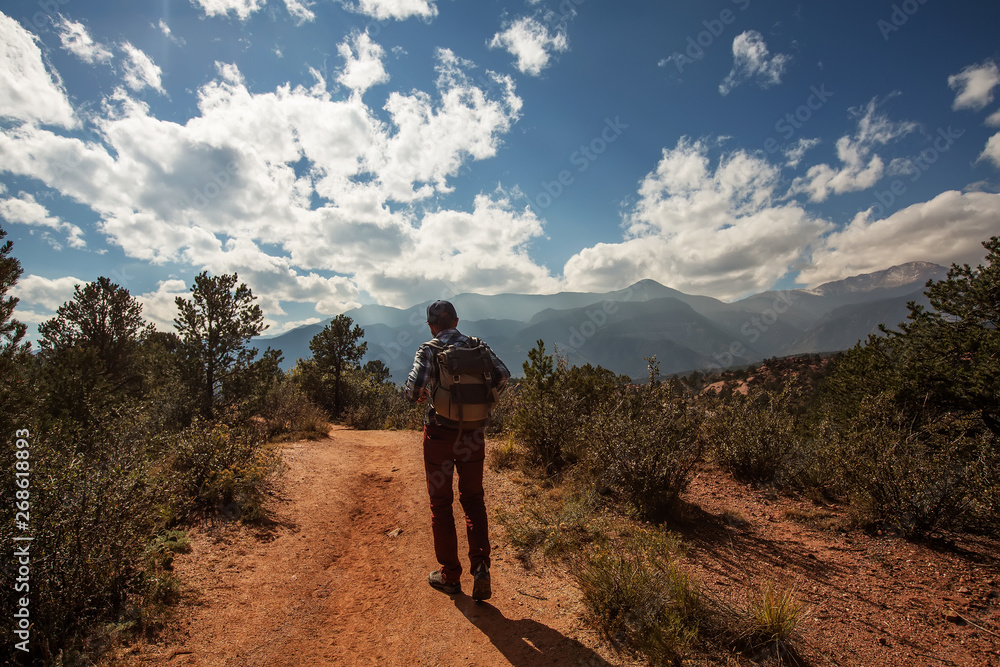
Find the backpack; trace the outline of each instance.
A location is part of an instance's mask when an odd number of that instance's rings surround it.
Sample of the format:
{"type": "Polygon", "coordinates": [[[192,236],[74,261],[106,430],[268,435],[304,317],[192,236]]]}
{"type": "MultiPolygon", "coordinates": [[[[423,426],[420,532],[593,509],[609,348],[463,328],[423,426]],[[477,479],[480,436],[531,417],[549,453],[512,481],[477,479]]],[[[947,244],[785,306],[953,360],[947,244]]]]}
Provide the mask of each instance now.
{"type": "Polygon", "coordinates": [[[483,425],[488,418],[492,407],[499,399],[493,384],[494,365],[487,347],[480,339],[469,337],[470,348],[446,343],[434,339],[426,343],[434,349],[438,372],[438,381],[431,397],[432,404],[437,415],[449,420],[476,427],[483,425]]]}

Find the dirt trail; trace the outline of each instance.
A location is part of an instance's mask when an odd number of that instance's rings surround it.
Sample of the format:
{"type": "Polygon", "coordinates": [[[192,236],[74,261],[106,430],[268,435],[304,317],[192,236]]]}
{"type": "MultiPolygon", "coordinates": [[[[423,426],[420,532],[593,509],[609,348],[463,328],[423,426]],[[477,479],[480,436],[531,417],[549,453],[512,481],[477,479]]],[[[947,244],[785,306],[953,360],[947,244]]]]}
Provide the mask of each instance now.
{"type": "MultiPolygon", "coordinates": [[[[336,428],[327,440],[289,444],[283,453],[288,469],[273,509],[274,523],[263,531],[231,526],[191,531],[193,550],[175,560],[175,572],[193,593],[180,609],[180,624],[160,644],[134,647],[129,661],[170,665],[227,665],[269,666],[292,665],[466,665],[531,667],[538,665],[600,666],[618,664],[579,623],[579,602],[571,585],[550,573],[526,573],[502,541],[502,528],[491,526],[494,554],[492,600],[477,604],[465,594],[450,597],[428,587],[426,573],[436,568],[429,528],[429,512],[417,431],[359,432],[336,428]]],[[[487,475],[487,509],[495,479],[487,475]]],[[[463,591],[471,591],[471,578],[464,574],[463,591]]],[[[464,532],[459,524],[460,552],[464,547],[464,532]]]]}

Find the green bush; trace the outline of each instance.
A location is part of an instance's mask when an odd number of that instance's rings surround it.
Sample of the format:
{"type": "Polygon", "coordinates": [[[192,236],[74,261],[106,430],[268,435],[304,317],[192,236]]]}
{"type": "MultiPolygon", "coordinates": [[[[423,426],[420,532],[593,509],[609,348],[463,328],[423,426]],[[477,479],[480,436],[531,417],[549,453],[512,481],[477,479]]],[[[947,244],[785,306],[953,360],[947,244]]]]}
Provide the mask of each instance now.
{"type": "Polygon", "coordinates": [[[260,520],[264,515],[264,501],[271,484],[281,469],[280,453],[267,444],[264,430],[247,426],[233,428],[220,424],[193,427],[168,438],[170,455],[168,459],[167,476],[177,502],[176,514],[179,518],[222,515],[247,521],[260,520]]]}
{"type": "Polygon", "coordinates": [[[590,548],[574,565],[573,574],[583,594],[583,601],[591,624],[618,649],[643,658],[650,664],[679,664],[698,632],[699,595],[692,581],[676,564],[679,548],[678,544],[666,534],[656,530],[639,532],[590,548]]]}
{"type": "Polygon", "coordinates": [[[976,507],[975,493],[992,490],[996,494],[996,481],[986,482],[986,489],[982,488],[983,473],[997,464],[988,457],[989,447],[977,446],[977,441],[962,436],[962,421],[942,420],[933,425],[920,425],[900,414],[891,395],[884,394],[862,400],[857,416],[845,424],[827,423],[820,432],[827,445],[841,491],[851,499],[851,512],[859,524],[867,526],[890,526],[907,535],[924,535],[939,529],[961,527],[974,518],[976,507]],[[977,467],[981,459],[986,467],[977,467]]]}
{"type": "Polygon", "coordinates": [[[702,446],[698,433],[700,416],[681,399],[672,395],[672,385],[648,385],[641,387],[624,387],[614,402],[604,405],[589,423],[588,433],[591,471],[598,485],[609,487],[622,493],[627,501],[645,519],[659,521],[668,517],[681,493],[687,486],[694,466],[701,456],[702,446]]]}
{"type": "Polygon", "coordinates": [[[718,405],[705,423],[705,429],[715,461],[739,480],[750,482],[777,482],[781,485],[790,485],[803,477],[804,471],[812,466],[812,459],[797,433],[795,418],[784,407],[790,403],[788,388],[776,394],[757,388],[751,388],[746,395],[736,394],[729,400],[718,405]]]}
{"type": "Polygon", "coordinates": [[[260,412],[264,420],[268,438],[272,439],[283,434],[292,434],[302,437],[323,437],[328,431],[327,417],[323,411],[311,402],[296,382],[285,377],[271,386],[263,399],[260,412]]]}
{"type": "Polygon", "coordinates": [[[525,446],[531,459],[544,467],[547,473],[552,474],[577,458],[575,446],[583,423],[580,407],[581,400],[563,381],[566,374],[565,361],[546,354],[543,341],[539,340],[536,347],[529,352],[529,361],[524,363],[525,379],[520,383],[516,397],[512,424],[514,436],[525,446]]]}
{"type": "Polygon", "coordinates": [[[352,369],[345,372],[341,398],[344,408],[342,418],[345,425],[360,430],[368,430],[388,428],[421,428],[423,421],[423,414],[427,405],[412,403],[401,395],[401,391],[397,386],[386,381],[382,381],[362,369],[352,369]]]}
{"type": "MultiPolygon", "coordinates": [[[[100,433],[92,434],[89,442],[80,446],[69,431],[52,430],[39,436],[31,429],[27,449],[15,450],[13,440],[4,446],[4,468],[14,471],[15,451],[30,451],[29,521],[30,593],[32,654],[50,662],[61,649],[83,650],[93,624],[114,620],[127,610],[130,598],[143,590],[144,549],[149,535],[155,531],[156,490],[151,483],[150,466],[144,447],[148,435],[141,424],[126,420],[112,422],[109,417],[100,433]]],[[[9,546],[25,544],[12,539],[26,531],[15,529],[12,503],[5,503],[0,511],[0,541],[9,546]]],[[[0,578],[6,609],[13,609],[16,568],[2,568],[0,578]]],[[[9,482],[7,497],[14,498],[13,482],[9,482]]]]}
{"type": "Polygon", "coordinates": [[[508,385],[500,395],[498,402],[492,407],[490,418],[486,428],[486,433],[490,435],[500,435],[506,433],[512,432],[513,428],[514,418],[517,408],[517,396],[519,388],[515,383],[513,386],[508,385]]]}

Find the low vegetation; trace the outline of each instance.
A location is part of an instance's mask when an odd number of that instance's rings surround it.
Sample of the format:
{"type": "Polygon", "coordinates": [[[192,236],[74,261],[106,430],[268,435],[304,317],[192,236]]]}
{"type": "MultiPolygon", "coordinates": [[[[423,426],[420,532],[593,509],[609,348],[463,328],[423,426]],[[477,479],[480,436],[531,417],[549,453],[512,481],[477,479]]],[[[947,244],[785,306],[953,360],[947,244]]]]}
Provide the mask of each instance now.
{"type": "Polygon", "coordinates": [[[985,267],[953,266],[946,279],[928,285],[931,311],[911,303],[909,320],[838,355],[773,359],[751,368],[708,375],[699,372],[661,384],[652,358],[649,381],[641,386],[597,368],[570,368],[539,341],[524,367],[524,380],[512,401],[513,415],[499,431],[522,445],[504,444],[492,464],[527,479],[523,510],[499,516],[524,561],[536,552],[565,561],[579,583],[591,624],[613,645],[652,664],[677,664],[691,652],[752,656],[794,656],[799,624],[805,610],[793,590],[765,581],[743,609],[733,609],[710,598],[684,572],[677,556],[684,548],[666,529],[684,513],[677,500],[696,461],[712,462],[739,481],[769,488],[769,493],[797,494],[849,504],[852,526],[845,525],[818,510],[792,517],[818,527],[879,531],[912,539],[932,538],[946,531],[993,533],[1000,527],[1000,363],[1000,301],[1000,237],[983,243],[989,252],[985,267]]]}
{"type": "MultiPolygon", "coordinates": [[[[653,357],[647,381],[639,383],[599,367],[571,367],[540,340],[493,412],[489,466],[519,478],[526,495],[521,509],[497,514],[522,559],[530,566],[535,554],[564,563],[580,585],[589,620],[609,643],[652,664],[675,664],[699,649],[748,656],[764,646],[792,655],[803,608],[793,591],[767,581],[742,610],[715,602],[684,570],[685,546],[670,528],[686,514],[681,497],[697,466],[710,462],[743,483],[850,504],[851,529],[885,532],[919,540],[947,531],[994,532],[1000,528],[1000,307],[1000,237],[987,240],[987,266],[953,266],[946,279],[927,286],[931,309],[911,305],[908,321],[841,354],[768,360],[751,368],[661,380],[653,357]]],[[[181,588],[172,571],[172,557],[188,548],[184,528],[197,521],[261,521],[267,514],[266,498],[281,474],[280,440],[324,437],[330,418],[357,429],[420,428],[424,407],[407,402],[381,362],[362,364],[364,331],[344,316],[335,319],[310,345],[315,356],[282,373],[280,351],[253,349],[248,342],[265,328],[253,294],[232,275],[196,277],[189,299],[179,298],[175,332],[155,331],[143,321],[137,300],[105,277],[80,287],[52,320],[42,325],[37,355],[24,342],[26,327],[14,318],[17,299],[8,295],[22,272],[8,242],[0,247],[0,443],[7,468],[29,472],[29,485],[10,490],[30,505],[34,657],[41,664],[87,663],[118,637],[158,630],[181,588]]],[[[9,544],[18,533],[12,504],[0,506],[0,537],[9,544]]],[[[14,608],[14,569],[2,569],[0,583],[7,608],[14,608]]],[[[805,513],[798,519],[822,527],[830,517],[805,513]]]]}

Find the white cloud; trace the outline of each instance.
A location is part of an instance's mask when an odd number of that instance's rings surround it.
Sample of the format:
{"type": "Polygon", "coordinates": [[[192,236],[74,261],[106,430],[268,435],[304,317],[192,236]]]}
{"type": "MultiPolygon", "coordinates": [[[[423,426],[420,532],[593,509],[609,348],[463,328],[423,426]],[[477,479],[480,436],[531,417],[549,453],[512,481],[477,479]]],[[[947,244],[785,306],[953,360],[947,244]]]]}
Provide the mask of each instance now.
{"type": "Polygon", "coordinates": [[[319,323],[323,321],[321,318],[316,317],[312,317],[301,320],[288,321],[273,330],[268,331],[268,335],[274,335],[290,331],[296,328],[319,323]]]}
{"type": "Polygon", "coordinates": [[[985,148],[978,158],[979,161],[988,160],[992,162],[996,167],[1000,168],[1000,132],[990,137],[985,148]]]}
{"type": "Polygon", "coordinates": [[[50,215],[49,211],[45,207],[38,203],[30,193],[21,192],[17,198],[11,198],[0,200],[0,215],[11,222],[52,229],[64,233],[70,246],[77,248],[87,247],[83,236],[83,230],[77,226],[50,215]]]}
{"type": "Polygon", "coordinates": [[[102,44],[94,42],[86,28],[82,23],[72,21],[61,16],[55,23],[63,48],[89,64],[97,62],[107,63],[113,56],[112,52],[102,44]]]}
{"type": "Polygon", "coordinates": [[[0,64],[0,116],[30,122],[37,122],[70,128],[78,126],[78,121],[70,104],[58,76],[47,71],[34,35],[27,31],[15,20],[0,12],[0,64]]]}
{"type": "Polygon", "coordinates": [[[346,63],[338,79],[341,84],[361,94],[374,85],[387,82],[389,78],[383,65],[384,49],[378,44],[374,43],[366,33],[355,33],[350,39],[350,44],[346,40],[338,46],[338,51],[346,63]]]}
{"type": "MultiPolygon", "coordinates": [[[[47,319],[52,317],[57,309],[73,297],[76,285],[85,285],[86,281],[70,276],[54,279],[49,279],[37,275],[31,274],[26,276],[22,276],[12,290],[12,294],[23,302],[39,305],[52,312],[43,318],[47,319]]],[[[20,310],[17,315],[20,319],[20,310]]]]}
{"type": "Polygon", "coordinates": [[[870,220],[871,211],[860,213],[843,229],[829,235],[813,254],[811,265],[799,273],[796,281],[812,286],[858,274],[881,270],[891,266],[913,261],[929,261],[947,266],[953,263],[981,263],[985,255],[981,242],[997,233],[997,221],[1000,217],[1000,193],[946,191],[929,201],[912,205],[880,220],[870,220]]]}
{"type": "Polygon", "coordinates": [[[985,124],[992,127],[1000,127],[1000,109],[992,114],[986,119],[985,124]]]}
{"type": "Polygon", "coordinates": [[[765,88],[781,83],[781,78],[791,58],[783,53],[771,56],[761,34],[756,31],[750,30],[742,33],[734,39],[732,47],[734,61],[732,70],[718,87],[721,95],[727,95],[731,90],[745,81],[756,80],[761,87],[765,88]]]}
{"type": "Polygon", "coordinates": [[[495,197],[483,194],[476,196],[473,212],[443,210],[426,214],[417,228],[408,230],[401,253],[370,279],[370,283],[392,303],[408,304],[421,300],[429,294],[455,294],[461,292],[473,292],[482,294],[554,292],[558,287],[558,282],[545,267],[537,265],[527,253],[529,242],[543,234],[541,222],[530,209],[517,210],[512,207],[508,198],[501,193],[495,197]]]}
{"type": "Polygon", "coordinates": [[[993,101],[993,91],[1000,83],[1000,69],[994,61],[987,61],[981,64],[969,66],[964,69],[958,74],[949,76],[948,84],[957,94],[952,106],[953,110],[967,109],[979,111],[993,101]]]}
{"type": "MultiPolygon", "coordinates": [[[[252,93],[235,65],[219,64],[217,76],[198,91],[199,114],[183,124],[160,120],[122,89],[106,101],[104,117],[94,120],[103,142],[92,143],[29,125],[0,132],[0,162],[6,171],[35,179],[98,213],[98,230],[132,259],[237,274],[258,294],[269,318],[283,313],[282,302],[309,302],[324,316],[358,305],[362,290],[384,303],[403,305],[422,298],[420,288],[440,279],[421,256],[428,249],[445,248],[469,283],[483,290],[544,286],[548,272],[530,263],[525,246],[541,227],[535,217],[512,210],[503,198],[478,200],[474,212],[441,211],[432,197],[452,191],[450,181],[467,162],[495,156],[500,139],[517,119],[522,104],[509,77],[494,75],[494,85],[482,90],[468,78],[469,64],[445,49],[438,52],[436,90],[389,94],[383,121],[356,95],[334,101],[319,74],[313,87],[283,85],[271,92],[252,93]],[[468,245],[468,239],[426,241],[430,229],[463,220],[503,241],[468,245]]],[[[169,324],[174,284],[146,296],[152,317],[169,324]]]]}
{"type": "Polygon", "coordinates": [[[521,72],[534,76],[539,76],[542,70],[548,66],[551,58],[551,52],[563,52],[568,50],[568,39],[564,29],[559,29],[553,36],[544,24],[532,17],[523,17],[514,21],[501,32],[495,34],[490,43],[490,48],[503,48],[516,58],[516,66],[521,72]]]}
{"type": "Polygon", "coordinates": [[[414,16],[427,20],[431,19],[437,15],[438,11],[435,0],[360,0],[356,3],[346,0],[339,0],[348,10],[363,14],[379,20],[404,20],[414,16]]]}
{"type": "Polygon", "coordinates": [[[142,307],[142,313],[144,318],[152,323],[158,329],[162,331],[175,331],[173,320],[177,315],[176,297],[190,298],[189,285],[180,279],[169,279],[159,282],[155,291],[148,292],[135,297],[142,307]]]}
{"type": "Polygon", "coordinates": [[[154,63],[145,53],[128,42],[124,42],[121,46],[127,57],[124,63],[124,73],[123,77],[126,84],[132,91],[139,91],[146,87],[152,88],[160,93],[165,94],[161,81],[161,68],[154,63]]]}
{"type": "Polygon", "coordinates": [[[285,0],[286,9],[293,18],[299,23],[311,22],[315,20],[315,14],[310,8],[313,3],[303,0],[285,0]]]}
{"type": "Polygon", "coordinates": [[[796,178],[790,193],[807,193],[812,200],[817,202],[826,200],[831,193],[840,194],[847,192],[865,190],[875,185],[885,172],[885,165],[881,157],[873,152],[875,146],[884,145],[914,131],[918,126],[911,122],[893,122],[877,111],[877,100],[873,99],[863,109],[852,109],[852,113],[859,117],[857,129],[853,136],[845,135],[836,142],[837,156],[841,163],[839,167],[822,164],[812,166],[804,177],[796,178]]]}
{"type": "Polygon", "coordinates": [[[266,0],[192,0],[192,2],[200,6],[207,16],[225,16],[232,11],[240,20],[246,20],[252,14],[259,10],[266,4],[266,0]]]}
{"type": "Polygon", "coordinates": [[[565,289],[578,290],[613,289],[647,277],[683,291],[732,299],[746,293],[770,288],[822,233],[830,229],[830,223],[814,218],[795,202],[780,202],[777,191],[782,179],[778,168],[741,150],[723,155],[714,169],[710,163],[707,144],[681,139],[674,149],[665,149],[657,167],[644,178],[638,191],[639,199],[624,217],[625,237],[621,243],[602,243],[578,253],[564,265],[565,289]]]}
{"type": "Polygon", "coordinates": [[[186,40],[173,34],[169,26],[165,21],[160,19],[157,26],[163,35],[176,45],[181,46],[186,45],[186,40]]]}
{"type": "Polygon", "coordinates": [[[809,139],[805,138],[801,138],[793,145],[789,146],[783,152],[786,158],[786,166],[794,168],[800,164],[806,152],[820,144],[821,140],[817,138],[809,139]]]}

